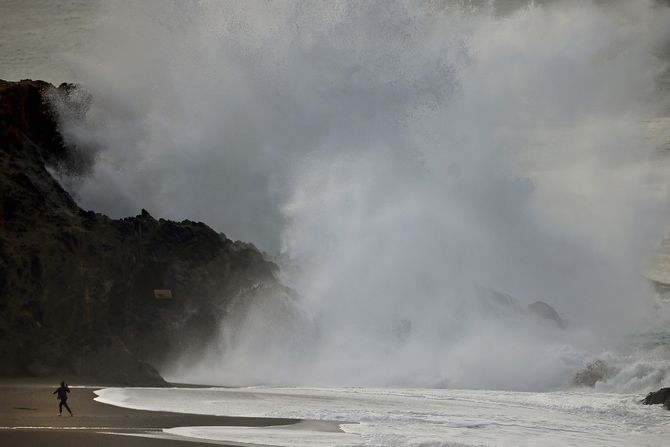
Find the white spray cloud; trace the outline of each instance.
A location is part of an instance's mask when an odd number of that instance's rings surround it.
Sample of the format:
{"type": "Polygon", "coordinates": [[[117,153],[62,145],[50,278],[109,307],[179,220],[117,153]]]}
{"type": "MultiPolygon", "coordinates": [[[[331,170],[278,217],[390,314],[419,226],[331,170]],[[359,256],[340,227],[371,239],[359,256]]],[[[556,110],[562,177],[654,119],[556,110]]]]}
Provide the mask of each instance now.
{"type": "Polygon", "coordinates": [[[103,11],[87,50],[71,58],[80,82],[94,97],[87,120],[65,126],[70,140],[99,152],[93,173],[71,185],[82,204],[117,215],[133,214],[142,206],[163,217],[202,219],[221,231],[282,254],[286,279],[301,297],[290,312],[280,296],[260,296],[251,311],[230,311],[210,357],[198,365],[182,365],[175,374],[202,381],[431,385],[530,388],[560,385],[587,353],[599,350],[605,341],[634,329],[644,311],[648,290],[638,271],[663,221],[663,204],[645,190],[650,150],[645,121],[660,114],[668,99],[655,82],[667,66],[655,54],[669,36],[670,13],[650,2],[560,2],[519,7],[500,16],[491,5],[467,6],[454,2],[381,2],[263,2],[114,4],[103,11]],[[479,306],[474,285],[484,285],[513,294],[525,302],[547,300],[579,329],[564,332],[515,314],[493,319],[479,306]]]}

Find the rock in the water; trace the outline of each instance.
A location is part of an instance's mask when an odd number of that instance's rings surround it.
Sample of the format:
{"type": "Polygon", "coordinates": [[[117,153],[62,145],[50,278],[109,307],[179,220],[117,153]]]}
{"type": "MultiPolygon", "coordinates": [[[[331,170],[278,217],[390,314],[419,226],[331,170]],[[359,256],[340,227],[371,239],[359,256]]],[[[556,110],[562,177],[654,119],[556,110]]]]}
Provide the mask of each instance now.
{"type": "Polygon", "coordinates": [[[518,299],[508,294],[486,287],[476,285],[475,288],[476,294],[485,312],[493,315],[500,316],[511,314],[523,314],[524,310],[518,299]]]}
{"type": "Polygon", "coordinates": [[[658,391],[648,393],[646,397],[642,401],[643,404],[648,405],[663,404],[666,409],[670,410],[670,387],[660,388],[658,391]]]}
{"type": "Polygon", "coordinates": [[[536,301],[528,306],[528,310],[533,314],[541,318],[551,320],[555,322],[561,329],[565,329],[565,325],[562,319],[554,308],[548,304],[544,302],[540,301],[536,301]]]}
{"type": "Polygon", "coordinates": [[[585,368],[578,372],[573,379],[573,384],[580,386],[594,387],[597,382],[605,380],[613,376],[617,371],[617,369],[609,365],[605,362],[599,359],[598,359],[586,365],[585,368]]]}
{"type": "Polygon", "coordinates": [[[482,309],[486,314],[498,317],[503,317],[513,315],[519,315],[528,316],[529,314],[544,319],[553,321],[561,330],[565,328],[564,322],[555,309],[547,303],[541,301],[537,301],[529,305],[525,308],[517,298],[511,295],[486,287],[475,285],[475,292],[482,309]]]}

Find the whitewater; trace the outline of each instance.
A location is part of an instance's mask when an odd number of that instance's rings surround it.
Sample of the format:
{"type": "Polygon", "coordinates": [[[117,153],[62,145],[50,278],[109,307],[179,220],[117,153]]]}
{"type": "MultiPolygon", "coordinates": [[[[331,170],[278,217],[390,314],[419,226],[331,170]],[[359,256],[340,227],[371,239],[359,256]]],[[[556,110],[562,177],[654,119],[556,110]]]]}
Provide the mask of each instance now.
{"type": "Polygon", "coordinates": [[[120,218],[144,209],[164,218],[200,220],[233,238],[253,242],[277,262],[279,287],[259,287],[222,299],[218,325],[207,340],[185,340],[186,348],[156,367],[172,382],[224,385],[411,387],[540,391],[567,389],[577,371],[599,358],[621,371],[644,361],[656,366],[638,371],[638,383],[600,391],[643,392],[667,384],[666,348],[639,349],[630,334],[667,331],[667,312],[661,312],[650,281],[641,274],[670,217],[665,146],[668,133],[665,47],[670,38],[670,9],[655,2],[506,2],[410,2],[400,1],[334,2],[326,7],[305,1],[267,4],[250,2],[104,2],[84,28],[92,33],[65,60],[82,91],[55,105],[66,140],[93,160],[84,175],[55,174],[82,206],[120,218]],[[565,329],[528,314],[528,306],[539,301],[556,310],[565,329]],[[477,292],[492,289],[492,296],[509,296],[507,307],[477,292]]]}
{"type": "Polygon", "coordinates": [[[243,427],[177,427],[163,430],[163,434],[207,440],[282,446],[580,446],[664,446],[670,434],[670,416],[661,406],[644,406],[639,403],[640,395],[599,393],[591,391],[565,391],[540,393],[476,390],[363,388],[253,388],[109,388],[96,391],[98,402],[136,409],[184,412],[200,414],[290,418],[337,422],[342,432],[312,429],[307,425],[259,428],[243,427]]]}

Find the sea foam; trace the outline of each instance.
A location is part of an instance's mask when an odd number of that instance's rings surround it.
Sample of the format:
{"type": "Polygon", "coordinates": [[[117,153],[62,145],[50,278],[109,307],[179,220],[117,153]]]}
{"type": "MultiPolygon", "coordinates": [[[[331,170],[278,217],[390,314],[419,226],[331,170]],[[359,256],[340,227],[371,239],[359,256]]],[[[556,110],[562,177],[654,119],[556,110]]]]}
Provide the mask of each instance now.
{"type": "Polygon", "coordinates": [[[291,446],[313,445],[326,446],[350,445],[423,446],[477,445],[516,446],[558,446],[573,445],[596,446],[664,445],[670,432],[666,411],[659,407],[641,406],[636,395],[577,392],[530,393],[475,390],[332,388],[250,388],[240,389],[206,388],[188,389],[108,388],[96,392],[98,401],[129,408],[235,416],[293,418],[334,421],[341,425],[342,433],[324,432],[303,427],[242,428],[238,427],[184,427],[165,430],[168,434],[213,440],[291,446]]]}

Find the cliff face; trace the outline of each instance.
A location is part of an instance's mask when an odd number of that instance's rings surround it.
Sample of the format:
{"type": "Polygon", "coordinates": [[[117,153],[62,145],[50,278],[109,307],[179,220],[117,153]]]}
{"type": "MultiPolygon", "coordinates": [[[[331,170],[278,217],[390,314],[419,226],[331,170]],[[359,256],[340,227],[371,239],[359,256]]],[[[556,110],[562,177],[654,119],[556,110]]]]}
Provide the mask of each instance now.
{"type": "MultiPolygon", "coordinates": [[[[64,145],[56,123],[43,97],[56,88],[40,81],[0,82],[0,375],[74,375],[121,383],[154,385],[164,383],[152,365],[159,365],[169,355],[196,345],[215,333],[221,313],[232,297],[259,284],[274,284],[274,264],[269,262],[251,245],[229,240],[200,222],[156,220],[144,210],[140,216],[116,220],[94,212],[82,210],[50,174],[46,167],[68,165],[73,155],[64,145]]],[[[63,84],[59,90],[71,88],[63,84]]]]}

